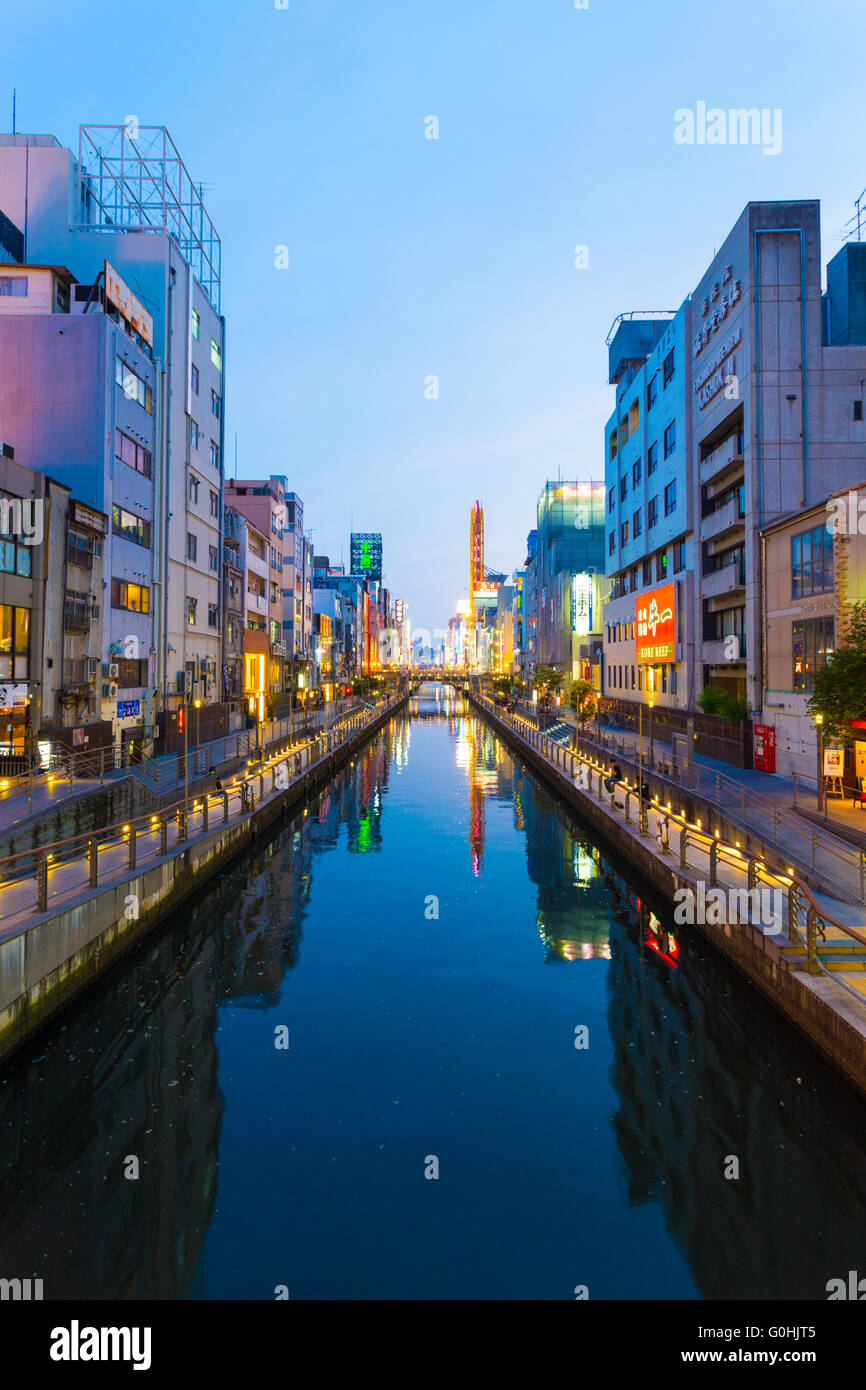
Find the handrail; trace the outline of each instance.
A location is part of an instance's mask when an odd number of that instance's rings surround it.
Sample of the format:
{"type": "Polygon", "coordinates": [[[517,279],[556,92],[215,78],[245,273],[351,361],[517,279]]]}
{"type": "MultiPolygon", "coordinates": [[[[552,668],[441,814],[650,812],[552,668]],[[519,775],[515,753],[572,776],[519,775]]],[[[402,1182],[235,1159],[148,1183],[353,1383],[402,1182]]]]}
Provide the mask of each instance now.
{"type": "MultiPolygon", "coordinates": [[[[685,788],[730,814],[729,803],[735,799],[739,804],[741,818],[745,827],[765,840],[767,836],[749,826],[746,814],[747,805],[766,818],[773,828],[774,843],[784,853],[784,847],[778,845],[778,830],[781,826],[803,842],[802,849],[808,851],[814,868],[817,849],[834,857],[842,864],[858,873],[862,889],[866,889],[866,857],[863,852],[834,836],[832,831],[792,813],[771,798],[720,771],[692,763],[691,768],[696,785],[685,788]]],[[[671,773],[664,772],[654,764],[658,762],[657,754],[651,765],[648,756],[643,755],[644,770],[683,790],[683,784],[672,775],[674,759],[670,759],[671,773]]],[[[614,751],[631,762],[639,761],[634,742],[628,754],[622,741],[618,750],[614,739],[614,751]]],[[[607,745],[585,732],[581,739],[601,752],[607,745]]]]}
{"type": "MultiPolygon", "coordinates": [[[[360,714],[348,716],[348,727],[340,731],[322,730],[302,743],[279,749],[234,775],[230,784],[219,791],[201,793],[190,799],[185,797],[153,812],[23,851],[0,859],[3,880],[1,889],[35,876],[38,899],[42,905],[47,901],[47,874],[49,866],[53,869],[89,858],[101,849],[129,845],[129,866],[134,869],[137,839],[141,830],[161,835],[164,854],[167,828],[173,819],[177,821],[180,844],[186,843],[188,817],[199,810],[206,832],[208,808],[213,801],[223,802],[227,820],[229,799],[241,795],[241,813],[248,809],[245,790],[257,777],[263,780],[265,772],[272,771],[276,777],[276,764],[294,758],[299,760],[296,776],[303,770],[303,755],[320,746],[323,757],[382,712],[381,707],[371,711],[369,720],[360,714]]],[[[322,760],[311,756],[306,763],[307,770],[322,760]]]]}

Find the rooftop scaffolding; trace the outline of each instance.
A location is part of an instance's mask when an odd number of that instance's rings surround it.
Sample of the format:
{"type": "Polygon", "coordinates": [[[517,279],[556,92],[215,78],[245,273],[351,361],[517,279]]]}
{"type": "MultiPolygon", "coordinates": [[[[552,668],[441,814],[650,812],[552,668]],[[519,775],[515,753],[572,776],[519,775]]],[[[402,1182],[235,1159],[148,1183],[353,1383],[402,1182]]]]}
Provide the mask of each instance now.
{"type": "Polygon", "coordinates": [[[204,207],[200,189],[193,182],[166,128],[141,126],[131,121],[121,125],[81,125],[79,140],[79,160],[81,183],[78,230],[95,231],[163,232],[173,237],[216,311],[220,308],[221,242],[204,207]]]}

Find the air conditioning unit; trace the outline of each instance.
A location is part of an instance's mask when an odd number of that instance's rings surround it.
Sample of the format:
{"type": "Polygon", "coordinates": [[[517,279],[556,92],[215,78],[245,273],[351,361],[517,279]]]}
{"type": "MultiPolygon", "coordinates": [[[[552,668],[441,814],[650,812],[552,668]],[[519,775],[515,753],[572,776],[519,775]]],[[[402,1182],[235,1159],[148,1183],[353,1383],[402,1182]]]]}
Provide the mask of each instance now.
{"type": "Polygon", "coordinates": [[[116,680],[119,675],[119,665],[116,661],[109,664],[108,676],[112,680],[116,680]]]}
{"type": "Polygon", "coordinates": [[[102,697],[106,699],[116,699],[118,691],[117,683],[111,683],[103,683],[102,688],[102,697]]]}

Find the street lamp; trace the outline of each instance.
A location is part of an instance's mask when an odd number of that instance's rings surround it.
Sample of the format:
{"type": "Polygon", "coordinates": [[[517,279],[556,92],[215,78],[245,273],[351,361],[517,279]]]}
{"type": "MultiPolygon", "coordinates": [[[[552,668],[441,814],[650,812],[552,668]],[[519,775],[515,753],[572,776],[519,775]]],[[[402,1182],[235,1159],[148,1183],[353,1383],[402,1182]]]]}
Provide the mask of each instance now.
{"type": "Polygon", "coordinates": [[[823,771],[824,751],[823,728],[823,714],[819,713],[815,715],[817,755],[817,802],[818,814],[826,816],[826,799],[824,793],[823,771]]]}

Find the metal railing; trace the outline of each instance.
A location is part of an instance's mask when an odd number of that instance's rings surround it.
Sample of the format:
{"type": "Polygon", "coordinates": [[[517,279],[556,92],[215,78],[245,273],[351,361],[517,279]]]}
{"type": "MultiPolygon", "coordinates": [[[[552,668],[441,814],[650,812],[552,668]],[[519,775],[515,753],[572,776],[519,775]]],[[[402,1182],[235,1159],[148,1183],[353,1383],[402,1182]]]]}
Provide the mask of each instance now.
{"type": "MultiPolygon", "coordinates": [[[[720,865],[726,863],[738,866],[745,875],[750,889],[763,883],[786,889],[795,881],[796,875],[789,853],[780,854],[762,842],[759,849],[723,840],[721,828],[703,825],[701,819],[689,823],[683,810],[675,811],[673,800],[639,796],[636,777],[631,785],[624,779],[613,780],[609,766],[550,739],[523,716],[504,712],[484,696],[478,702],[487,706],[491,714],[511,727],[575,785],[615,810],[622,810],[626,824],[635,823],[640,835],[649,837],[651,823],[655,824],[655,837],[662,853],[673,852],[674,842],[679,850],[681,866],[686,867],[686,853],[690,848],[705,860],[711,884],[720,865]]],[[[829,876],[827,883],[828,892],[839,894],[839,879],[829,876]]],[[[858,876],[862,866],[857,862],[858,876]]]]}
{"type": "Polygon", "coordinates": [[[398,701],[399,696],[392,701],[383,701],[369,712],[343,715],[338,727],[322,731],[301,745],[290,744],[237,773],[227,787],[178,800],[158,811],[64,839],[0,859],[0,919],[5,924],[24,913],[46,913],[51,902],[94,889],[109,876],[121,881],[144,863],[157,860],[203,836],[218,824],[227,825],[253,813],[260,803],[285,790],[398,701]]]}
{"type": "MultiPolygon", "coordinates": [[[[786,858],[787,865],[810,869],[826,883],[831,891],[838,890],[839,873],[849,882],[849,890],[866,902],[866,851],[837,838],[830,830],[817,825],[742,782],[694,761],[679,762],[671,752],[650,755],[646,747],[648,740],[644,734],[643,771],[660,777],[677,797],[685,789],[731,818],[739,820],[748,833],[786,858]]],[[[578,736],[580,742],[608,754],[612,753],[636,766],[638,760],[637,736],[603,735],[597,739],[582,729],[578,736]]]]}

